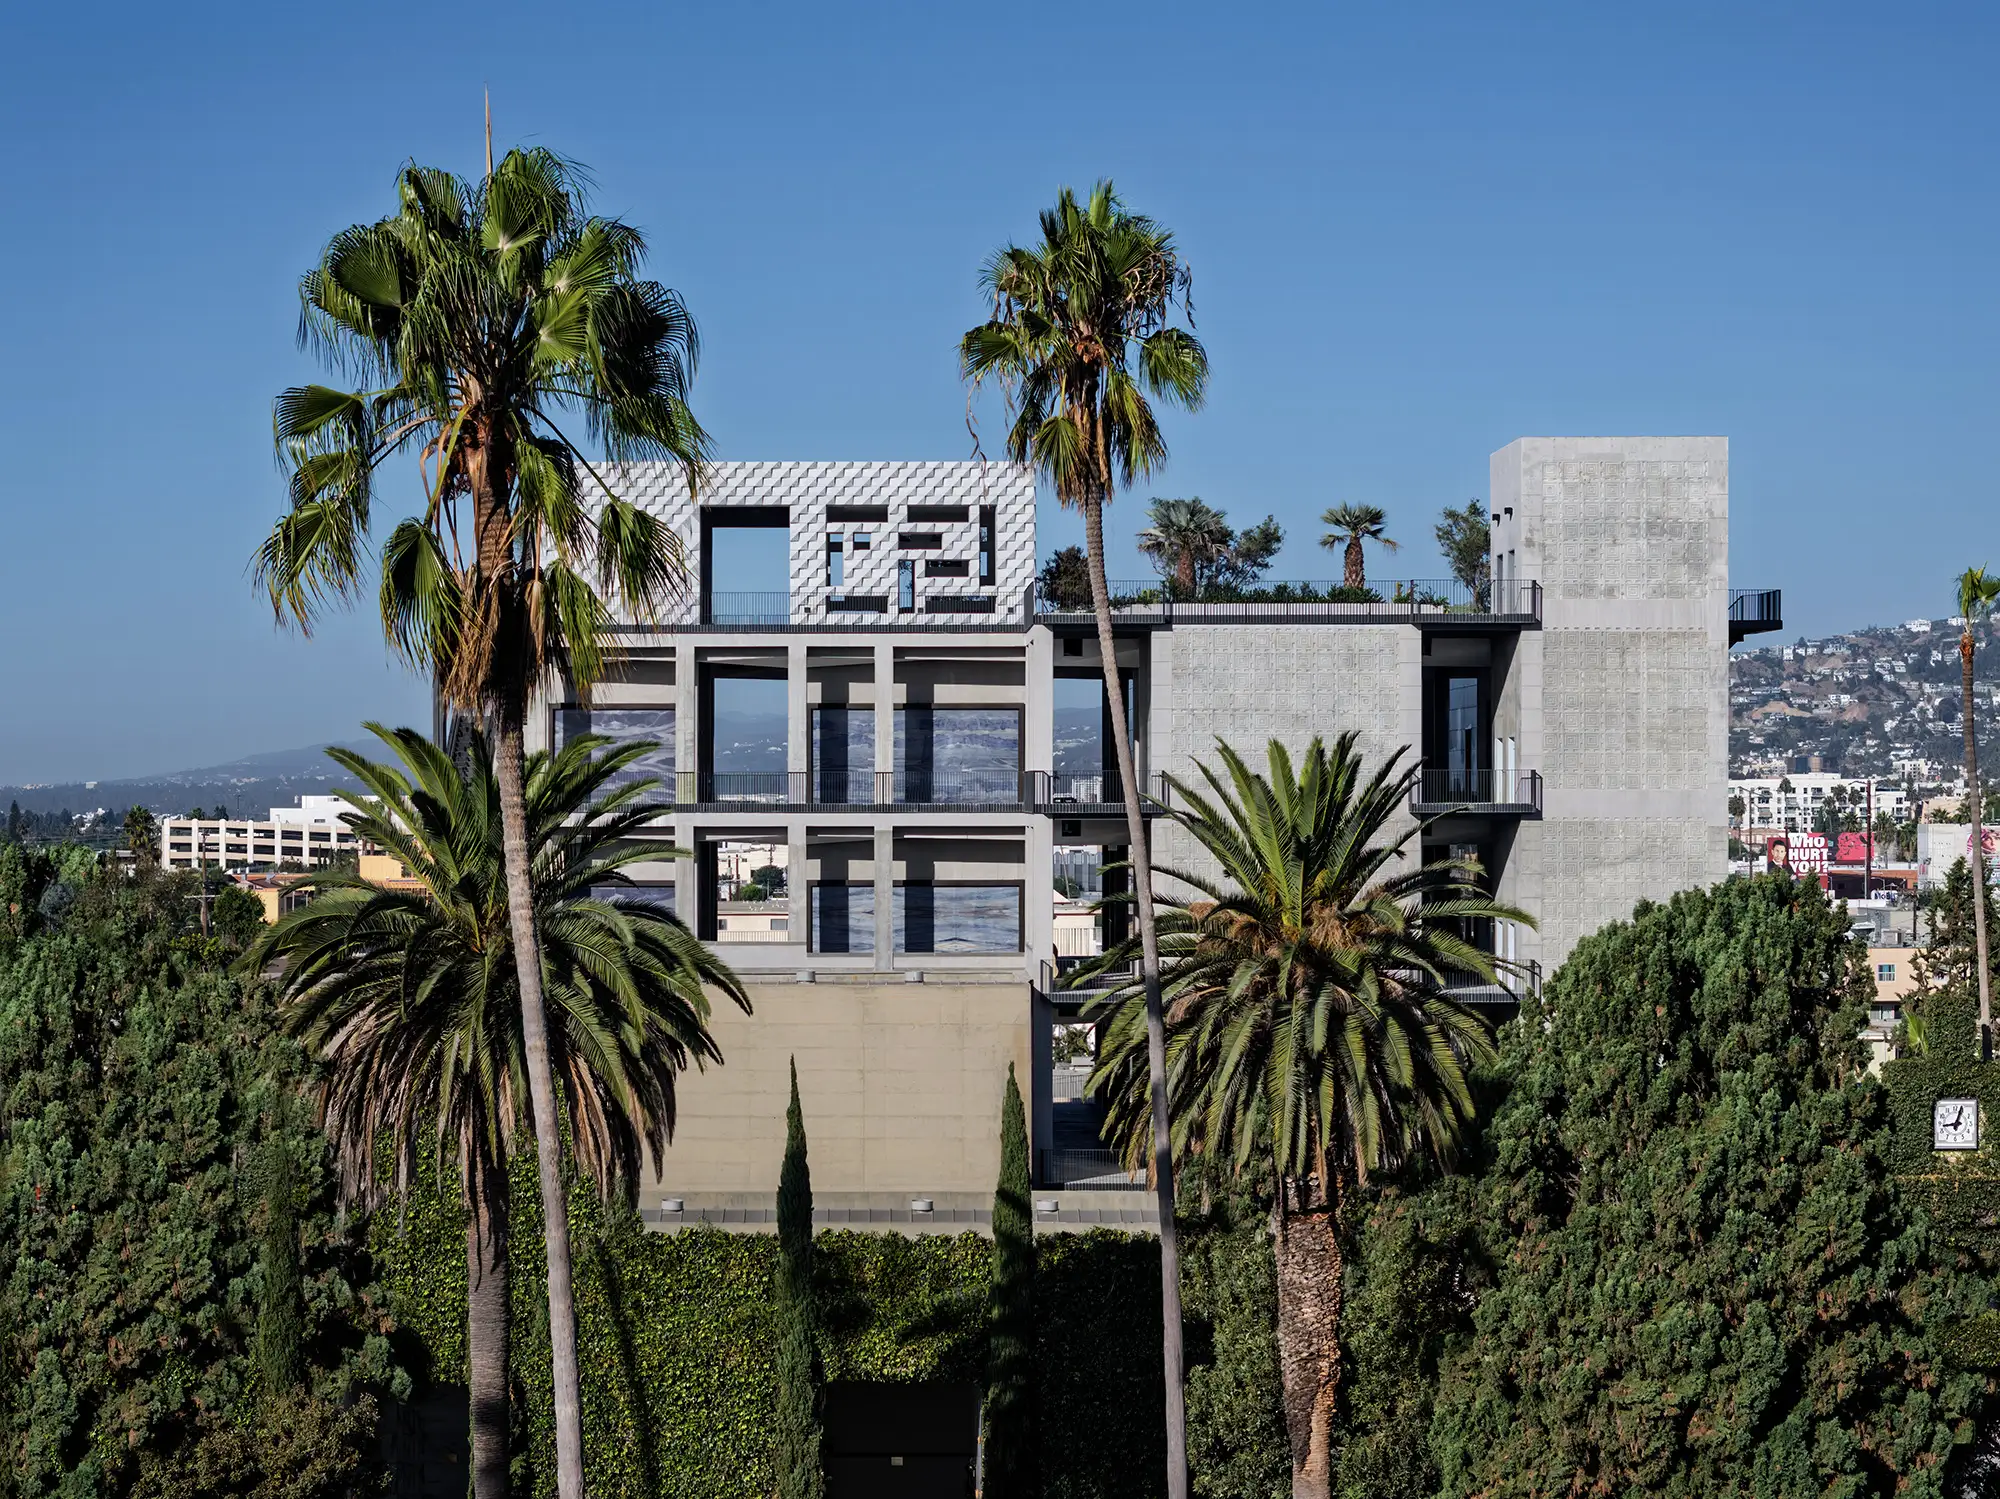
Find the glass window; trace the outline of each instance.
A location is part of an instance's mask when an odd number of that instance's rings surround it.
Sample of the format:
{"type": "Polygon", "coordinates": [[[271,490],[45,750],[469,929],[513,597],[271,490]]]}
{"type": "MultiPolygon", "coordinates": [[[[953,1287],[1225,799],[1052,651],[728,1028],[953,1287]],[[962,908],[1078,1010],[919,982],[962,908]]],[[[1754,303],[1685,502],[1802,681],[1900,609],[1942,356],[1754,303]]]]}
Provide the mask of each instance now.
{"type": "Polygon", "coordinates": [[[1878,982],[1893,982],[1896,977],[1896,965],[1892,963],[1877,964],[1876,977],[1878,982]]]}
{"type": "Polygon", "coordinates": [[[609,901],[640,902],[658,907],[670,914],[676,910],[675,887],[672,883],[636,883],[629,885],[592,885],[589,890],[589,897],[594,900],[609,901]]]}
{"type": "Polygon", "coordinates": [[[851,544],[855,551],[870,549],[872,544],[870,533],[862,531],[851,533],[851,544]]]}
{"type": "Polygon", "coordinates": [[[650,778],[661,782],[656,795],[671,798],[674,793],[675,755],[675,709],[669,708],[633,708],[561,709],[556,716],[556,742],[558,750],[580,734],[591,733],[607,737],[617,746],[648,740],[654,745],[613,778],[613,785],[650,778]]]}
{"type": "Polygon", "coordinates": [[[910,612],[915,610],[915,559],[903,559],[898,562],[898,607],[900,611],[910,612]]]}
{"type": "Polygon", "coordinates": [[[874,887],[872,883],[814,882],[809,888],[809,947],[812,952],[868,954],[873,952],[874,930],[874,887]]]}
{"type": "Polygon", "coordinates": [[[875,714],[872,707],[825,706],[812,710],[812,737],[813,801],[835,804],[868,804],[874,801],[875,714]]]}
{"type": "Polygon", "coordinates": [[[827,540],[827,587],[837,589],[844,586],[843,550],[841,533],[829,533],[827,540]]]}
{"type": "Polygon", "coordinates": [[[911,953],[1009,953],[1021,949],[1022,886],[1015,884],[987,885],[908,883],[895,886],[892,911],[895,951],[911,953]]]}
{"type": "Polygon", "coordinates": [[[1013,803],[1020,799],[1020,710],[1013,708],[946,708],[917,706],[896,709],[894,758],[897,801],[908,803],[1013,803]]]}
{"type": "Polygon", "coordinates": [[[995,507],[982,505],[979,512],[979,578],[982,585],[991,586],[995,581],[995,507]]]}

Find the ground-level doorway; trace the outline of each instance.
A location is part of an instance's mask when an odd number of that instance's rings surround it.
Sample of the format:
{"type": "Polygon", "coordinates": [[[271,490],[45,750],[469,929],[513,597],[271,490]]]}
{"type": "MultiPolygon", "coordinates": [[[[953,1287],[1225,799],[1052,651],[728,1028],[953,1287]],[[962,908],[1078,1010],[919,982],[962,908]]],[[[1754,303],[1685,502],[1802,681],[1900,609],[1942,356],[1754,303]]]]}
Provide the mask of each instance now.
{"type": "Polygon", "coordinates": [[[973,1495],[978,1429],[978,1390],[970,1384],[835,1382],[825,1389],[825,1457],[828,1499],[969,1499],[973,1495]]]}

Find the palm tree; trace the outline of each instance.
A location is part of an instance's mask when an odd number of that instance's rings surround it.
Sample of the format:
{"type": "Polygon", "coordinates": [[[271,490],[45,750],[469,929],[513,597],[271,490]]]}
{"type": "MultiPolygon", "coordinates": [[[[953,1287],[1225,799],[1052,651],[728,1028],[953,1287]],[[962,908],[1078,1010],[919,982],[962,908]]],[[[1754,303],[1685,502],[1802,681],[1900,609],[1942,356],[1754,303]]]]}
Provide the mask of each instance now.
{"type": "MultiPolygon", "coordinates": [[[[1986,876],[1983,863],[1982,806],[1978,777],[1974,709],[1975,625],[1992,613],[1996,600],[2000,600],[2000,577],[1989,578],[1981,567],[1969,569],[1958,578],[1958,601],[1962,627],[1959,648],[1962,672],[1962,719],[1970,836],[1968,850],[1974,891],[1985,890],[1986,876]]],[[[1981,1060],[1991,1056],[1991,994],[1985,900],[1974,900],[1981,1060]]]]}
{"type": "MultiPolygon", "coordinates": [[[[1338,1221],[1346,1187],[1418,1156],[1448,1164],[1475,1114],[1466,1068],[1493,1052],[1485,1022],[1448,992],[1454,975],[1493,983],[1504,966],[1466,937],[1471,923],[1529,919],[1483,894],[1471,861],[1449,860],[1398,870],[1424,831],[1418,823],[1390,832],[1419,773],[1399,752],[1366,778],[1350,731],[1329,750],[1316,738],[1297,764],[1272,740],[1266,774],[1255,774],[1227,744],[1217,746],[1224,773],[1200,765],[1206,791],[1174,781],[1173,817],[1222,870],[1219,877],[1162,869],[1196,893],[1195,898],[1162,897],[1161,936],[1169,1010],[1168,1065],[1175,1152],[1236,1173],[1268,1165],[1279,1306],[1278,1342],[1295,1496],[1329,1493],[1342,1266],[1338,1221]]],[[[1096,1012],[1108,1019],[1091,1087],[1110,1105],[1106,1135],[1137,1157],[1148,1126],[1141,997],[1129,987],[1106,996],[1096,1012]]],[[[1125,958],[1116,950],[1099,961],[1108,969],[1125,958]]]]}
{"type": "Polygon", "coordinates": [[[1343,587],[1354,589],[1366,588],[1363,543],[1372,541],[1391,551],[1399,550],[1399,544],[1385,535],[1386,514],[1379,506],[1348,503],[1328,508],[1322,513],[1321,522],[1330,528],[1320,543],[1330,550],[1345,550],[1343,587]]]}
{"type": "Polygon", "coordinates": [[[658,458],[681,464],[692,488],[706,462],[707,440],[684,399],[697,350],[694,325],[675,293],[637,276],[644,241],[629,225],[585,213],[576,168],[540,149],[509,154],[477,184],[414,165],[400,173],[396,215],[339,232],[302,283],[301,339],[375,384],[353,392],[314,385],[287,390],[276,403],[275,439],[291,474],[291,505],[258,553],[254,570],[278,614],[308,630],[321,610],[361,592],[376,468],[415,446],[426,495],[423,512],[397,524],[382,548],[379,602],[385,631],[400,654],[431,675],[440,702],[486,723],[493,735],[526,1063],[547,1236],[559,1489],[562,1499],[582,1499],[581,1427],[569,1248],[555,1129],[558,1109],[534,922],[523,767],[525,714],[535,688],[560,673],[584,696],[605,674],[613,605],[647,623],[686,585],[680,542],[659,520],[619,498],[570,436],[579,427],[617,459],[658,458]]]}
{"type": "Polygon", "coordinates": [[[1164,575],[1172,577],[1183,600],[1196,598],[1202,578],[1213,565],[1227,557],[1235,538],[1225,516],[1197,498],[1153,499],[1148,508],[1149,525],[1134,538],[1140,552],[1150,558],[1164,575]]]}
{"type": "MultiPolygon", "coordinates": [[[[459,761],[413,731],[368,726],[392,748],[401,768],[337,749],[328,752],[380,801],[362,804],[343,821],[398,859],[422,889],[381,889],[348,872],[314,875],[314,899],[264,932],[242,959],[253,971],[278,962],[288,1026],[325,1066],[319,1108],[349,1198],[365,1203],[409,1191],[424,1159],[455,1162],[465,1205],[473,1491],[477,1499],[500,1499],[508,1491],[508,1159],[526,1144],[517,1135],[528,1086],[500,791],[483,739],[473,735],[459,761]]],[[[524,790],[547,999],[555,1014],[549,1050],[564,1083],[565,1123],[576,1159],[607,1199],[630,1194],[645,1153],[656,1171],[675,1124],[677,1073],[722,1058],[708,1028],[707,985],[749,1010],[737,978],[660,905],[619,893],[627,863],[672,855],[637,838],[664,809],[641,800],[653,781],[605,786],[651,746],[633,742],[593,760],[604,739],[579,735],[554,756],[527,759],[524,790]]]]}
{"type": "Polygon", "coordinates": [[[1151,1064],[1154,1181],[1160,1216],[1168,1499],[1187,1499],[1179,1264],[1165,1086],[1164,1040],[1150,866],[1140,791],[1115,649],[1104,560],[1103,511],[1119,481],[1128,484],[1163,465],[1168,452],[1148,395],[1193,410],[1204,400],[1208,371],[1206,353],[1191,331],[1172,324],[1176,304],[1186,313],[1192,280],[1167,229],[1127,209],[1106,180],[1082,203],[1068,187],[1040,217],[1041,244],[1005,247],[989,260],[981,278],[995,305],[992,319],[964,334],[960,346],[962,374],[976,384],[991,375],[1004,383],[1013,409],[1006,450],[1016,463],[1033,463],[1051,480],[1061,503],[1083,511],[1092,597],[1136,888],[1151,1064]]]}
{"type": "Polygon", "coordinates": [[[135,805],[130,807],[123,821],[122,829],[126,844],[140,864],[156,863],[159,856],[158,824],[153,814],[142,806],[135,805]]]}

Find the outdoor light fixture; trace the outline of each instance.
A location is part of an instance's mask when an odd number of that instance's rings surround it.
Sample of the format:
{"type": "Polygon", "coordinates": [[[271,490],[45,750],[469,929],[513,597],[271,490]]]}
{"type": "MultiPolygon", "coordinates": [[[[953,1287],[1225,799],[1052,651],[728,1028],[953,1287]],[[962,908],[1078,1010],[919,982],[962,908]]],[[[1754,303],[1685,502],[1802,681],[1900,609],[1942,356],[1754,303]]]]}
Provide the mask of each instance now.
{"type": "Polygon", "coordinates": [[[929,1214],[933,1211],[933,1200],[926,1198],[916,1198],[911,1200],[910,1207],[912,1212],[929,1214]]]}
{"type": "Polygon", "coordinates": [[[1059,1202],[1054,1199],[1041,1199],[1036,1201],[1035,1206],[1037,1212],[1053,1214],[1059,1210],[1059,1202]]]}
{"type": "Polygon", "coordinates": [[[667,1198],[662,1201],[661,1210],[664,1213],[681,1214],[684,1210],[684,1200],[680,1198],[667,1198]]]}

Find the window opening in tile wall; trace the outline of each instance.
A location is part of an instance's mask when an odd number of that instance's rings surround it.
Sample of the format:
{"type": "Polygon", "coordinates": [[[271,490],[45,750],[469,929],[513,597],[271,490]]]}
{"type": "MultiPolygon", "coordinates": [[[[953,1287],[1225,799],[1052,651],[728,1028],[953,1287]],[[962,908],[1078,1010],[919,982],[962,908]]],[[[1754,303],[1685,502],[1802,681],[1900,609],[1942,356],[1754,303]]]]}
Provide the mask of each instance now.
{"type": "Polygon", "coordinates": [[[995,613],[995,600],[989,596],[963,595],[932,596],[926,600],[926,613],[995,613]]]}
{"type": "Polygon", "coordinates": [[[886,523],[888,519],[888,507],[884,505],[835,505],[827,505],[825,514],[829,520],[886,523]]]}
{"type": "Polygon", "coordinates": [[[969,508],[963,505],[937,505],[913,504],[906,509],[906,518],[912,522],[965,522],[969,516],[969,508]]]}
{"type": "Polygon", "coordinates": [[[787,510],[780,507],[769,509],[704,509],[702,514],[701,569],[704,620],[712,624],[745,625],[789,622],[790,536],[787,510]]]}
{"type": "Polygon", "coordinates": [[[872,544],[871,533],[864,531],[857,531],[852,534],[850,539],[853,549],[857,551],[870,549],[872,544]]]}
{"type": "Polygon", "coordinates": [[[715,942],[790,942],[789,926],[787,844],[781,840],[719,840],[714,843],[715,942]]]}
{"type": "Polygon", "coordinates": [[[982,586],[992,586],[995,581],[996,556],[995,507],[982,505],[979,512],[979,580],[982,586]]]}
{"type": "Polygon", "coordinates": [[[821,953],[870,954],[874,946],[874,885],[868,882],[818,881],[809,886],[810,951],[821,953]]]}
{"type": "Polygon", "coordinates": [[[844,587],[844,554],[842,533],[832,532],[827,535],[826,556],[826,583],[829,588],[838,589],[844,587]]]}
{"type": "Polygon", "coordinates": [[[942,546],[942,534],[937,532],[912,532],[906,531],[899,534],[898,542],[899,548],[906,550],[918,550],[935,549],[942,546]]]}
{"type": "Polygon", "coordinates": [[[582,734],[601,735],[613,741],[607,750],[645,742],[652,745],[612,778],[611,785],[618,785],[651,778],[661,783],[655,791],[648,793],[648,799],[672,800],[675,790],[676,752],[675,748],[676,708],[600,707],[591,709],[563,708],[555,713],[555,740],[558,750],[582,734]]]}
{"type": "Polygon", "coordinates": [[[966,577],[970,576],[969,565],[965,559],[947,560],[927,558],[924,569],[925,576],[933,576],[966,577]]]}
{"type": "Polygon", "coordinates": [[[913,559],[901,559],[898,563],[898,609],[902,612],[912,612],[915,608],[915,563],[913,559]]]}

